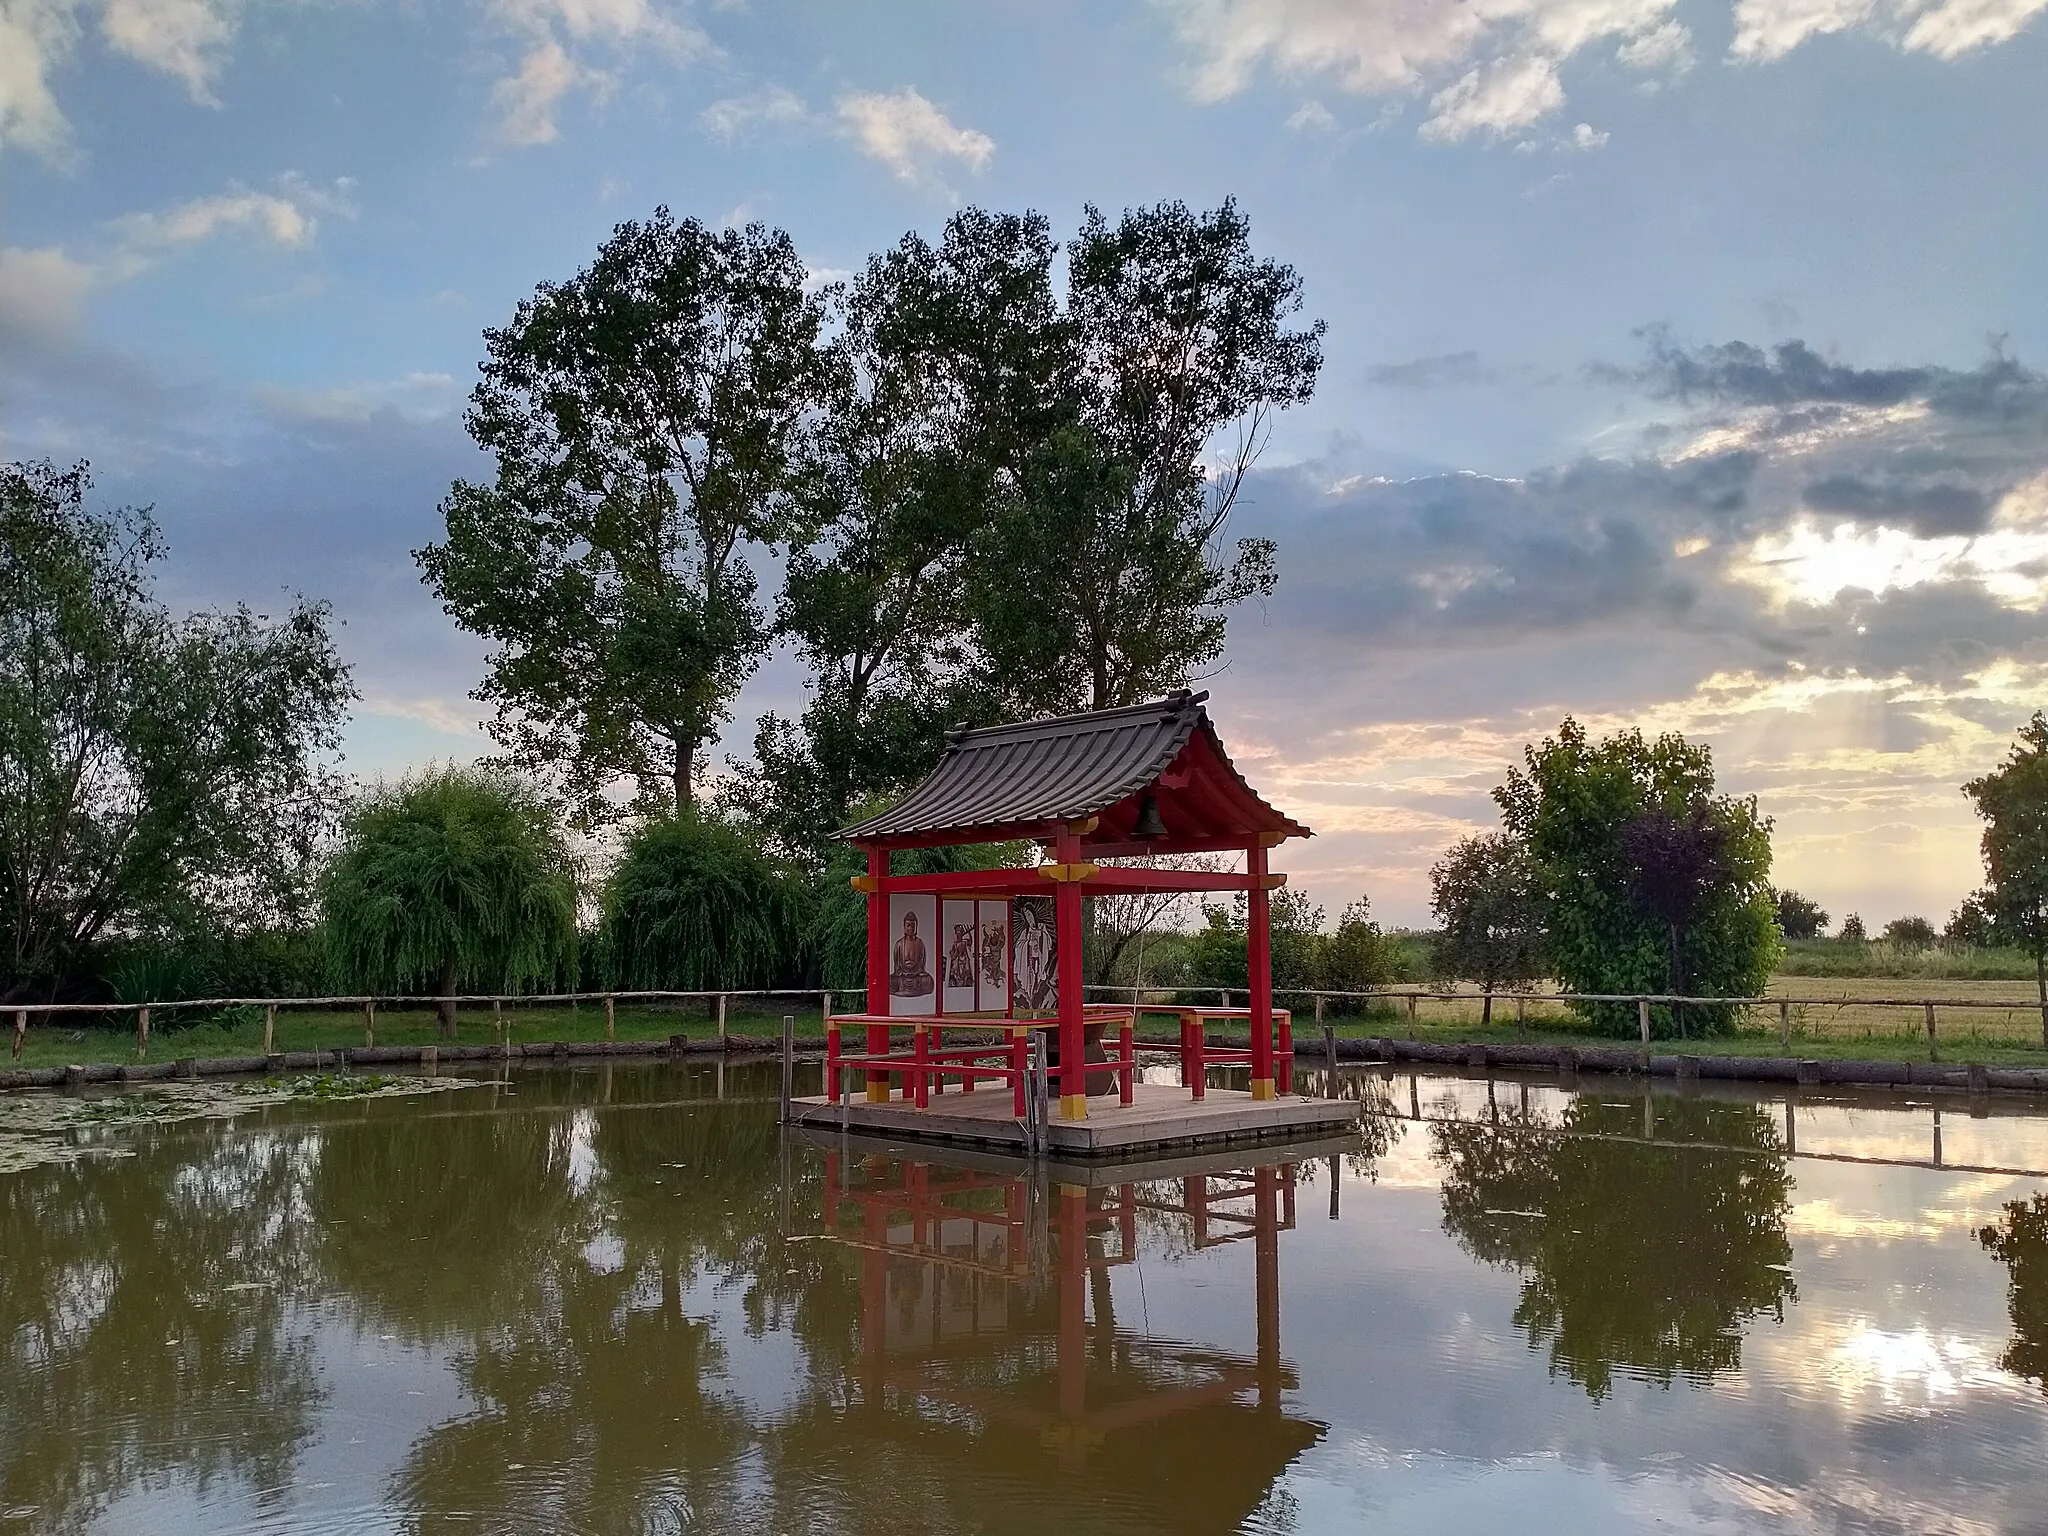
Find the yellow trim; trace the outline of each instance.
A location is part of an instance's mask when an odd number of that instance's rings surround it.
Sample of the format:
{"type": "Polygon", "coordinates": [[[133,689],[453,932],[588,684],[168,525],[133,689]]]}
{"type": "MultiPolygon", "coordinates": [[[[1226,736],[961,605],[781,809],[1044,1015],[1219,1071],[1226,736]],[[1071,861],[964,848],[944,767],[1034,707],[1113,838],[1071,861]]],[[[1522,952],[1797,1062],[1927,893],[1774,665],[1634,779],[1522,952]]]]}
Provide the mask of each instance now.
{"type": "Polygon", "coordinates": [[[1251,1098],[1255,1101],[1268,1101],[1276,1098],[1275,1082],[1271,1079],[1252,1079],[1250,1086],[1251,1098]]]}
{"type": "Polygon", "coordinates": [[[1091,815],[1080,820],[1069,822],[1067,826],[1067,831],[1076,836],[1086,836],[1094,832],[1099,827],[1099,817],[1091,815]]]}
{"type": "Polygon", "coordinates": [[[1072,1184],[1061,1183],[1057,1186],[1062,1197],[1085,1198],[1087,1193],[1086,1187],[1072,1184]]]}
{"type": "Polygon", "coordinates": [[[858,874],[849,877],[849,885],[856,891],[868,894],[876,894],[879,890],[879,882],[876,877],[866,874],[858,874]]]}
{"type": "Polygon", "coordinates": [[[1264,888],[1268,890],[1277,890],[1286,886],[1289,877],[1284,873],[1271,873],[1264,877],[1264,888]]]}
{"type": "Polygon", "coordinates": [[[872,1082],[866,1085],[866,1101],[873,1104],[887,1103],[890,1099],[890,1089],[889,1084],[885,1081],[878,1083],[872,1082]]]}
{"type": "Polygon", "coordinates": [[[1068,1121],[1081,1121],[1087,1118],[1086,1095],[1062,1095],[1060,1101],[1060,1119],[1068,1121]]]}
{"type": "Polygon", "coordinates": [[[1278,846],[1285,841],[1289,834],[1282,832],[1267,832],[1260,835],[1260,845],[1269,848],[1278,846]]]}
{"type": "Polygon", "coordinates": [[[1011,1025],[1010,1032],[1013,1038],[1026,1036],[1029,1031],[1029,1025],[1011,1025]]]}
{"type": "Polygon", "coordinates": [[[1099,874],[1099,866],[1091,862],[1049,863],[1037,866],[1041,877],[1057,882],[1078,882],[1090,879],[1099,874]]]}

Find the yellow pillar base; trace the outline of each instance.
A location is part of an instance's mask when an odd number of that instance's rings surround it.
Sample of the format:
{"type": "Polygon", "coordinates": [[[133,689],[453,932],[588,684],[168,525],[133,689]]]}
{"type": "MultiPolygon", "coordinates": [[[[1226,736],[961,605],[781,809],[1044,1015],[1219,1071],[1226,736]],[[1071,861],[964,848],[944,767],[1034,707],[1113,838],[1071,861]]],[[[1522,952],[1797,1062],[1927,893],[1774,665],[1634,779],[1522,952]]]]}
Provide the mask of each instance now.
{"type": "Polygon", "coordinates": [[[1276,1099],[1276,1089],[1274,1079],[1253,1079],[1250,1084],[1250,1096],[1255,1101],[1264,1101],[1276,1099]]]}
{"type": "Polygon", "coordinates": [[[1081,1121],[1087,1118],[1087,1103],[1085,1095],[1062,1095],[1060,1101],[1060,1118],[1067,1121],[1081,1121]]]}
{"type": "Polygon", "coordinates": [[[870,1103],[886,1103],[890,1101],[891,1094],[890,1085],[886,1082],[872,1083],[866,1084],[866,1100],[870,1103]]]}

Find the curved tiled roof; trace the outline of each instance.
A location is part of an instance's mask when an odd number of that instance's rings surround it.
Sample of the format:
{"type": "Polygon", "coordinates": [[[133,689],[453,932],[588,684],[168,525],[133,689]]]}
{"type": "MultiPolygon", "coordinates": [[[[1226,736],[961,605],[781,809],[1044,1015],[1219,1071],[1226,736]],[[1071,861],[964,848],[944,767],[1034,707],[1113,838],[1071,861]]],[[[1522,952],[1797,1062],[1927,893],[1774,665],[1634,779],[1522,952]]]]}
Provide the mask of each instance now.
{"type": "Polygon", "coordinates": [[[1277,824],[1306,832],[1260,800],[1229,764],[1201,705],[1208,695],[1181,690],[1153,703],[949,733],[946,753],[932,773],[893,808],[842,829],[837,836],[850,840],[909,838],[1077,819],[1103,811],[1155,783],[1199,732],[1206,734],[1225,770],[1254,805],[1277,824]]]}

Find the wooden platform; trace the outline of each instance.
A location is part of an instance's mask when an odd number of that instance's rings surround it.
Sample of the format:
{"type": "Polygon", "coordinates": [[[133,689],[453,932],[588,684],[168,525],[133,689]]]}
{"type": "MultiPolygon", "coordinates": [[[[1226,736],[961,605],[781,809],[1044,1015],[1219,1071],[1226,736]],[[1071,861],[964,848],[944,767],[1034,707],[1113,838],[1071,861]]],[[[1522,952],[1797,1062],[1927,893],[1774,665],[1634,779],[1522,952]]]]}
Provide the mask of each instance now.
{"type": "MultiPolygon", "coordinates": [[[[1355,1125],[1362,1106],[1356,1101],[1289,1097],[1256,1102],[1245,1092],[1211,1087],[1199,1103],[1182,1087],[1139,1083],[1130,1106],[1120,1106],[1114,1095],[1089,1098],[1086,1121],[1050,1121],[1047,1152],[1057,1158],[1101,1158],[1157,1150],[1187,1150],[1298,1139],[1355,1125]]],[[[1026,1151],[1025,1127],[1013,1117],[1010,1092],[984,1090],[971,1094],[947,1093],[923,1111],[899,1100],[877,1105],[856,1097],[843,1108],[824,1097],[797,1098],[791,1102],[790,1121],[799,1126],[883,1135],[895,1140],[981,1147],[1016,1153],[1026,1151]]]]}

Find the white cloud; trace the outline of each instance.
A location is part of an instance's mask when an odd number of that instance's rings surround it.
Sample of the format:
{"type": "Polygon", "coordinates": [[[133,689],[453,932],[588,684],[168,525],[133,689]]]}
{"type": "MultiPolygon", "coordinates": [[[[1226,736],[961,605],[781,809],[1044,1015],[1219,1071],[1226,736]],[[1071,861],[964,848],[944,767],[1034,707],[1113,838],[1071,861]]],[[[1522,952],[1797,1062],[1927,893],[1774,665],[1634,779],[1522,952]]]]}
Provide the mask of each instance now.
{"type": "Polygon", "coordinates": [[[490,99],[498,115],[497,138],[506,145],[525,146],[553,142],[559,134],[555,113],[566,94],[580,86],[604,86],[606,77],[577,63],[556,40],[549,38],[530,50],[517,73],[496,82],[490,99]]]}
{"type": "Polygon", "coordinates": [[[53,338],[73,331],[85,296],[98,276],[94,268],[75,260],[58,247],[32,249],[0,248],[0,334],[13,332],[53,338]]]}
{"type": "Polygon", "coordinates": [[[0,145],[20,144],[48,158],[59,158],[68,144],[67,126],[48,84],[49,68],[72,47],[77,29],[71,5],[50,0],[15,0],[0,4],[0,145]]]}
{"type": "Polygon", "coordinates": [[[460,408],[463,392],[460,382],[445,372],[412,371],[389,380],[357,381],[319,390],[301,390],[272,385],[259,386],[257,396],[264,403],[284,414],[312,422],[365,421],[386,410],[409,420],[424,421],[445,418],[460,408]]]}
{"type": "Polygon", "coordinates": [[[353,181],[345,177],[323,189],[293,172],[278,178],[276,192],[261,192],[234,185],[222,194],[188,200],[160,212],[141,212],[121,217],[110,224],[131,259],[146,260],[153,252],[200,243],[227,232],[246,232],[290,250],[309,247],[317,230],[319,212],[354,217],[353,181]]]}
{"type": "Polygon", "coordinates": [[[524,146],[553,142],[559,135],[557,109],[571,92],[584,88],[603,96],[614,85],[614,75],[592,65],[571,49],[601,43],[623,57],[650,49],[679,62],[686,62],[710,51],[709,41],[699,29],[680,21],[648,0],[492,0],[490,10],[499,23],[529,40],[517,71],[495,82],[490,100],[497,115],[496,136],[502,144],[524,146]]]}
{"type": "Polygon", "coordinates": [[[1682,74],[1691,68],[1694,62],[1691,33],[1681,23],[1670,21],[1632,36],[1617,49],[1616,58],[1624,66],[1644,72],[1668,71],[1673,74],[1682,74]]]}
{"type": "Polygon", "coordinates": [[[433,697],[402,698],[379,692],[366,693],[358,707],[360,713],[387,718],[414,720],[439,733],[459,737],[473,737],[481,731],[481,724],[472,708],[433,697]]]}
{"type": "Polygon", "coordinates": [[[1570,147],[1583,152],[1595,150],[1603,147],[1608,143],[1610,136],[1606,131],[1596,130],[1588,123],[1581,122],[1574,127],[1570,140],[1570,147]]]}
{"type": "Polygon", "coordinates": [[[1310,131],[1325,132],[1335,130],[1338,126],[1338,120],[1318,99],[1307,99],[1286,119],[1285,126],[1292,131],[1310,131]]]}
{"type": "Polygon", "coordinates": [[[838,116],[864,152],[891,169],[901,179],[914,182],[930,174],[937,161],[956,160],[979,172],[994,153],[995,142],[983,132],[954,125],[936,106],[912,88],[893,94],[859,94],[843,97],[838,104],[838,116]]]}
{"type": "Polygon", "coordinates": [[[100,25],[105,39],[115,50],[183,81],[194,100],[207,105],[216,105],[209,85],[236,27],[235,7],[206,0],[107,0],[100,25]]]}
{"type": "MultiPolygon", "coordinates": [[[[1559,67],[1586,49],[1612,41],[1618,61],[1630,69],[1683,73],[1692,63],[1692,34],[1672,16],[1676,0],[1406,0],[1400,4],[1363,3],[1359,0],[1155,0],[1191,56],[1187,83],[1197,100],[1216,102],[1246,90],[1263,72],[1291,82],[1326,76],[1350,92],[1395,97],[1432,96],[1421,136],[1446,143],[1482,132],[1499,138],[1565,104],[1559,67]]],[[[1734,59],[1774,61],[1811,36],[1862,26],[1903,48],[1947,58],[2010,40],[2048,9],[2048,0],[1734,0],[1734,59]]]]}
{"type": "Polygon", "coordinates": [[[732,142],[757,127],[787,126],[804,121],[808,113],[801,99],[782,86],[770,86],[757,94],[725,98],[715,102],[699,113],[699,124],[712,136],[724,142],[732,142]]]}
{"type": "Polygon", "coordinates": [[[1430,114],[1420,128],[1420,137],[1435,142],[1455,142],[1480,132],[1495,138],[1505,137],[1561,109],[1566,99],[1553,62],[1540,56],[1500,61],[1484,70],[1475,69],[1431,97],[1430,114]]]}

